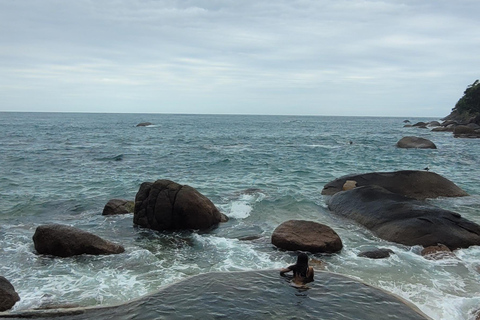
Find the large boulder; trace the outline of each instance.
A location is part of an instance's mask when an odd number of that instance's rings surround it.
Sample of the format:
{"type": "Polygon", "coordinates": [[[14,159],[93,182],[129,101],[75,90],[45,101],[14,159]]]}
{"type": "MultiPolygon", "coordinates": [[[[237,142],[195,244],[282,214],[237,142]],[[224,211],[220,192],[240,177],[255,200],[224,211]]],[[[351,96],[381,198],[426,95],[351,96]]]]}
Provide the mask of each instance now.
{"type": "Polygon", "coordinates": [[[343,187],[348,180],[355,181],[357,187],[363,186],[376,185],[380,186],[392,192],[400,194],[409,197],[422,200],[427,198],[448,197],[454,197],[467,196],[468,194],[452,182],[445,178],[435,173],[426,171],[416,171],[404,170],[406,171],[386,172],[377,172],[361,174],[353,174],[344,176],[336,179],[326,184],[322,191],[322,195],[332,195],[343,190],[343,187]]]}
{"type": "Polygon", "coordinates": [[[435,149],[437,148],[435,144],[431,141],[427,139],[419,137],[411,136],[406,136],[399,140],[396,145],[399,148],[412,148],[431,149],[435,149]]]}
{"type": "Polygon", "coordinates": [[[480,138],[480,132],[477,128],[477,131],[474,126],[468,125],[460,125],[455,127],[453,133],[455,138],[480,138]]]}
{"type": "Polygon", "coordinates": [[[459,248],[464,248],[474,245],[480,245],[480,225],[463,218],[457,213],[442,209],[424,202],[393,193],[379,186],[365,186],[337,193],[328,200],[328,207],[332,212],[356,221],[370,230],[379,237],[386,240],[410,246],[419,245],[426,247],[442,243],[452,250],[459,248]]]}
{"type": "Polygon", "coordinates": [[[131,201],[123,199],[112,199],[108,201],[103,210],[102,215],[115,215],[120,214],[133,213],[135,204],[134,201],[131,201]]]}
{"type": "Polygon", "coordinates": [[[124,248],[122,246],[101,238],[93,234],[70,226],[57,224],[37,226],[33,239],[36,251],[40,254],[45,254],[62,257],[68,257],[76,255],[87,254],[95,255],[116,254],[124,252],[124,248]]]}
{"type": "Polygon", "coordinates": [[[313,221],[297,220],[289,220],[278,226],[274,231],[271,238],[272,244],[282,249],[293,251],[300,250],[315,253],[323,252],[328,253],[334,253],[340,251],[343,246],[341,239],[334,230],[327,226],[313,221]]]}
{"type": "Polygon", "coordinates": [[[11,309],[20,298],[13,286],[7,279],[2,276],[0,276],[0,312],[2,312],[11,309]]]}
{"type": "Polygon", "coordinates": [[[135,199],[134,223],[140,226],[156,230],[195,229],[207,229],[229,219],[220,212],[210,200],[195,189],[187,185],[181,185],[169,180],[158,180],[154,182],[148,182],[142,183],[135,199]]]}

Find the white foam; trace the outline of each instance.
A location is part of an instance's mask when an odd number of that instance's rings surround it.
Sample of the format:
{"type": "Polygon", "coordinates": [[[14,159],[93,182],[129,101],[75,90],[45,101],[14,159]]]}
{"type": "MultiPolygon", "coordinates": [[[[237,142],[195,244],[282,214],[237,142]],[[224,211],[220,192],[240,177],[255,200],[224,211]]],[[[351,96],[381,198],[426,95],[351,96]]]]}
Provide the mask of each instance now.
{"type": "Polygon", "coordinates": [[[254,204],[261,201],[265,198],[265,194],[258,192],[248,194],[244,194],[240,195],[239,199],[231,202],[228,216],[232,218],[239,219],[244,219],[250,216],[253,209],[254,204]]]}

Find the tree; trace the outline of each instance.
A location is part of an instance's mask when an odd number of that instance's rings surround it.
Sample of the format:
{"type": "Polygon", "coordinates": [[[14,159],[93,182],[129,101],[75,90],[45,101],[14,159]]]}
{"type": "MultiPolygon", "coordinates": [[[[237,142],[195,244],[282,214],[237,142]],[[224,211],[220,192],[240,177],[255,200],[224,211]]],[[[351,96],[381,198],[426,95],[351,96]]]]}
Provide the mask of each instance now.
{"type": "Polygon", "coordinates": [[[460,115],[475,115],[480,114],[480,83],[478,79],[475,82],[468,86],[464,92],[464,95],[461,97],[452,110],[454,113],[455,111],[460,115]]]}

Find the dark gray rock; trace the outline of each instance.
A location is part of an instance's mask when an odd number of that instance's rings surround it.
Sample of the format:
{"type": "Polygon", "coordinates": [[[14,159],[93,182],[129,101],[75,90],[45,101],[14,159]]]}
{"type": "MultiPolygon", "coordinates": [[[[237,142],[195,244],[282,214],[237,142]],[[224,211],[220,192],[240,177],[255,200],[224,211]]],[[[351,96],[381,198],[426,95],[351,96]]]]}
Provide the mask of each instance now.
{"type": "Polygon", "coordinates": [[[431,149],[435,149],[437,148],[435,144],[431,141],[427,139],[419,137],[411,136],[406,136],[408,137],[404,137],[397,142],[396,146],[400,148],[414,148],[431,149]]]}
{"type": "Polygon", "coordinates": [[[413,127],[422,128],[427,128],[427,123],[423,122],[418,122],[412,125],[413,127]]]}
{"type": "Polygon", "coordinates": [[[453,133],[455,138],[480,138],[480,130],[476,130],[474,127],[467,125],[459,125],[454,128],[454,129],[453,133]]]}
{"type": "Polygon", "coordinates": [[[440,122],[436,121],[432,121],[428,122],[427,126],[430,127],[436,127],[441,126],[440,122]]]}
{"type": "Polygon", "coordinates": [[[98,255],[111,254],[116,254],[124,252],[124,248],[120,245],[114,243],[103,239],[93,234],[70,226],[57,224],[37,226],[33,239],[36,251],[40,254],[44,254],[62,257],[67,257],[84,254],[98,255]]]}
{"type": "Polygon", "coordinates": [[[0,276],[0,312],[2,312],[11,309],[20,298],[13,286],[7,279],[2,276],[0,276]]]}
{"type": "Polygon", "coordinates": [[[131,201],[123,199],[112,199],[108,201],[103,210],[102,215],[115,215],[120,214],[133,213],[135,204],[134,201],[131,201]]]}
{"type": "Polygon", "coordinates": [[[347,180],[355,180],[358,187],[362,186],[377,185],[382,187],[392,192],[400,194],[409,197],[422,200],[427,198],[448,197],[454,197],[467,196],[468,194],[452,182],[445,178],[433,172],[404,170],[406,171],[386,172],[377,172],[361,174],[353,174],[344,176],[336,179],[325,185],[322,191],[322,195],[332,195],[341,191],[347,180]]]}
{"type": "Polygon", "coordinates": [[[262,270],[260,271],[225,272],[212,272],[193,276],[169,286],[165,286],[154,293],[116,306],[98,306],[84,308],[34,311],[28,310],[19,311],[12,314],[0,314],[0,318],[31,319],[74,320],[134,319],[138,320],[153,319],[258,319],[349,319],[362,320],[385,319],[420,320],[432,320],[412,304],[387,292],[346,276],[329,272],[315,272],[315,282],[309,283],[307,288],[292,288],[285,280],[279,278],[278,270],[262,270]]]}
{"type": "Polygon", "coordinates": [[[357,255],[360,257],[364,257],[372,259],[382,259],[390,257],[390,255],[394,253],[391,249],[383,248],[378,248],[380,249],[376,249],[362,252],[357,255]]]}
{"type": "Polygon", "coordinates": [[[143,127],[153,125],[153,123],[149,122],[143,122],[138,124],[137,123],[136,127],[143,127]]]}
{"type": "Polygon", "coordinates": [[[464,248],[474,245],[480,245],[480,225],[463,218],[457,213],[442,209],[421,201],[399,195],[378,186],[365,186],[337,193],[328,200],[328,208],[334,213],[356,221],[370,230],[379,237],[386,240],[410,246],[419,245],[426,247],[442,243],[451,249],[464,248]]]}
{"type": "Polygon", "coordinates": [[[142,183],[135,199],[134,223],[140,226],[156,230],[203,229],[207,229],[220,223],[228,220],[228,218],[220,212],[210,200],[195,189],[187,185],[181,185],[169,180],[158,180],[154,182],[148,182],[142,183]]]}
{"type": "Polygon", "coordinates": [[[334,230],[327,226],[313,221],[297,220],[290,220],[285,222],[284,222],[275,229],[271,238],[272,244],[279,248],[291,251],[306,251],[314,253],[324,252],[327,253],[334,253],[340,251],[343,246],[341,239],[334,230]]]}

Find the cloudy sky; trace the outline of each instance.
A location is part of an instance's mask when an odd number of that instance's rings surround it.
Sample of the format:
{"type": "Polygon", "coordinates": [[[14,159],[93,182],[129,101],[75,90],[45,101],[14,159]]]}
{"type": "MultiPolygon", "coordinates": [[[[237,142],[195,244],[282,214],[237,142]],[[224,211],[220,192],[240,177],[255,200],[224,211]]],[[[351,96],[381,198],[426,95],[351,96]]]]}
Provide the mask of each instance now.
{"type": "Polygon", "coordinates": [[[269,114],[445,117],[461,96],[466,87],[480,77],[480,0],[383,0],[297,0],[202,0],[196,1],[140,0],[75,0],[0,0],[0,111],[129,112],[164,113],[269,114]]]}

